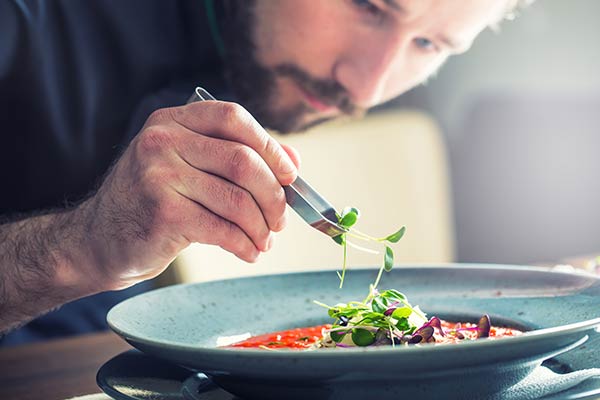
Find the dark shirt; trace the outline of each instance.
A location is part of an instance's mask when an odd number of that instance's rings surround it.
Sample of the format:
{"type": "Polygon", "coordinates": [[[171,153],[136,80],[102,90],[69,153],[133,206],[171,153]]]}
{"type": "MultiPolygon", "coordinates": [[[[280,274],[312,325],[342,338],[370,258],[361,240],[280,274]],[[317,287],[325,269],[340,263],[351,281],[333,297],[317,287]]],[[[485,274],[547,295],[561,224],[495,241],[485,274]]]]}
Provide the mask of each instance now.
{"type": "MultiPolygon", "coordinates": [[[[5,0],[0,2],[0,134],[2,138],[0,149],[0,216],[5,217],[63,206],[67,202],[78,201],[93,190],[112,163],[140,129],[148,115],[157,108],[184,104],[197,85],[201,84],[217,94],[224,89],[221,62],[209,30],[204,1],[200,0],[5,0]]],[[[69,304],[5,336],[0,343],[6,345],[45,338],[106,329],[105,316],[108,309],[122,299],[148,288],[148,283],[124,291],[104,293],[69,304]]]]}

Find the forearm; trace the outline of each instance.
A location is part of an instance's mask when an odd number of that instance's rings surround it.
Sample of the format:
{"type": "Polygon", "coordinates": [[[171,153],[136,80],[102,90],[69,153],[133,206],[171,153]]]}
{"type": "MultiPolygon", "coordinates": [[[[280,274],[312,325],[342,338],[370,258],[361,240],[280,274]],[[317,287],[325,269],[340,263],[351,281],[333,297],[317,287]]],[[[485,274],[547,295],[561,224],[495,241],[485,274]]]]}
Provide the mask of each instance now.
{"type": "Polygon", "coordinates": [[[5,332],[28,321],[37,316],[67,302],[103,290],[91,272],[92,269],[85,257],[85,246],[83,242],[85,228],[77,219],[75,211],[66,211],[46,214],[0,225],[0,272],[2,276],[0,280],[0,332],[5,332]]]}

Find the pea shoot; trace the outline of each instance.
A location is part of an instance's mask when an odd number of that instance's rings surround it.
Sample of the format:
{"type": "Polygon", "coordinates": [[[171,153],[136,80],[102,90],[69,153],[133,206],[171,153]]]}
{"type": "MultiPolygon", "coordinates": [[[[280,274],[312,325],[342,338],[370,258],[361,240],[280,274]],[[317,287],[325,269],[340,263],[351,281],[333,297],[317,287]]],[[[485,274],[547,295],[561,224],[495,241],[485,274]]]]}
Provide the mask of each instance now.
{"type": "Polygon", "coordinates": [[[338,271],[338,276],[340,280],[340,288],[342,288],[344,282],[347,263],[347,250],[349,245],[360,250],[368,252],[372,252],[371,250],[355,245],[347,240],[349,237],[371,242],[382,243],[384,255],[382,264],[375,282],[373,286],[377,287],[382,275],[383,271],[388,272],[392,270],[394,263],[394,254],[392,248],[388,245],[396,243],[404,236],[406,230],[405,225],[394,233],[382,238],[377,238],[363,233],[352,227],[357,223],[360,216],[359,210],[353,207],[347,207],[342,211],[341,215],[337,215],[339,225],[347,229],[349,231],[337,236],[332,239],[343,247],[343,255],[342,270],[341,275],[338,271]]]}

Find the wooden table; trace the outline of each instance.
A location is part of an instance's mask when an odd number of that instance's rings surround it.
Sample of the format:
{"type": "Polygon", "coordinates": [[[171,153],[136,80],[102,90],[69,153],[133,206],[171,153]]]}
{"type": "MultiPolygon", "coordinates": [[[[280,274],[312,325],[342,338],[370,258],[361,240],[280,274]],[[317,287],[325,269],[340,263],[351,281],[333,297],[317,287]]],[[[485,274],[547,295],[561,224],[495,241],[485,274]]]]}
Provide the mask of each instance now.
{"type": "Polygon", "coordinates": [[[0,350],[0,400],[60,400],[79,395],[101,392],[95,381],[95,376],[100,366],[114,356],[132,347],[112,332],[106,332],[28,345],[11,347],[0,350]]]}

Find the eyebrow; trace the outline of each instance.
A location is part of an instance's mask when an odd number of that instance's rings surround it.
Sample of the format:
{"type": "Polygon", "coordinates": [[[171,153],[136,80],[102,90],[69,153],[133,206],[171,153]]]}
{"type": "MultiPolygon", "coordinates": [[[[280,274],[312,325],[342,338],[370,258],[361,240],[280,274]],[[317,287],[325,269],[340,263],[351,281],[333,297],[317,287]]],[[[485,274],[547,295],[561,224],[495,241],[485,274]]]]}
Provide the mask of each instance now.
{"type": "Polygon", "coordinates": [[[459,43],[453,39],[450,38],[444,35],[442,35],[438,36],[438,38],[441,42],[454,49],[458,49],[462,47],[462,44],[459,43]]]}
{"type": "Polygon", "coordinates": [[[438,36],[438,40],[439,40],[446,45],[452,49],[456,51],[463,51],[469,48],[471,44],[461,42],[451,38],[442,34],[438,36]]]}
{"type": "Polygon", "coordinates": [[[405,11],[403,7],[394,0],[384,0],[385,4],[400,13],[404,13],[405,11]]]}
{"type": "MultiPolygon", "coordinates": [[[[438,40],[445,44],[447,46],[456,51],[460,51],[468,47],[467,45],[442,34],[438,36],[438,40]]],[[[386,5],[398,12],[402,14],[406,13],[405,9],[395,0],[383,0],[386,5]]]]}

